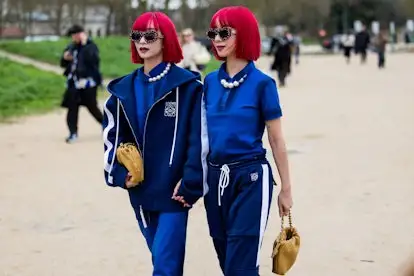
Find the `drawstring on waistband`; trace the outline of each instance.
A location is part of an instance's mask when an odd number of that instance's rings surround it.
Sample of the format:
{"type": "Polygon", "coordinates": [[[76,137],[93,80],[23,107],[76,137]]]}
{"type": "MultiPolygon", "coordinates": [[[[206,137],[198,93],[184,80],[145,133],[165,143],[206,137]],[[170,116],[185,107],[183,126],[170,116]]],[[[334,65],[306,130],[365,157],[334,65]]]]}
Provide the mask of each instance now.
{"type": "Polygon", "coordinates": [[[225,164],[220,168],[221,174],[220,172],[220,177],[218,187],[218,206],[221,206],[221,197],[222,197],[224,193],[224,189],[229,185],[230,171],[230,169],[227,164],[225,164]]]}

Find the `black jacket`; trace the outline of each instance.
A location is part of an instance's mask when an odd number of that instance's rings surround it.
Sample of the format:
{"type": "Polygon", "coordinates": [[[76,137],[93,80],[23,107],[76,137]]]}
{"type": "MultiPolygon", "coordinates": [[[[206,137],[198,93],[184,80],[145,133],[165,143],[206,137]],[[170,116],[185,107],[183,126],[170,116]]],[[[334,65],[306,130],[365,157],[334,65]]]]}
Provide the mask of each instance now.
{"type": "MultiPolygon", "coordinates": [[[[94,79],[98,86],[102,84],[102,78],[100,70],[100,63],[99,50],[96,44],[89,38],[85,45],[75,44],[72,43],[65,48],[65,51],[70,51],[73,56],[77,55],[77,64],[74,73],[78,79],[82,78],[86,78],[90,77],[94,79]]],[[[71,66],[73,61],[68,61],[64,60],[62,55],[60,63],[60,67],[65,68],[64,76],[68,76],[71,71],[71,66]]]]}
{"type": "Polygon", "coordinates": [[[357,32],[355,39],[355,49],[358,53],[358,51],[363,51],[367,49],[370,43],[370,36],[368,32],[366,31],[362,31],[358,33],[357,32]]]}
{"type": "Polygon", "coordinates": [[[293,42],[290,40],[285,36],[277,36],[279,37],[274,37],[272,40],[270,49],[269,54],[275,53],[274,54],[274,61],[271,66],[271,70],[275,70],[277,71],[281,70],[285,70],[290,73],[291,53],[291,49],[293,42]]]}

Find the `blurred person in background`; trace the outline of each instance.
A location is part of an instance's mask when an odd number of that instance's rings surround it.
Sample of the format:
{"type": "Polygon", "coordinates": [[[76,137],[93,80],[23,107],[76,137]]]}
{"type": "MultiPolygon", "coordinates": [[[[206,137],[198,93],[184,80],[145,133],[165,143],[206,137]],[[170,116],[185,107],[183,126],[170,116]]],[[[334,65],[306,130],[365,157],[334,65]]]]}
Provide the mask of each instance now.
{"type": "Polygon", "coordinates": [[[405,44],[409,44],[411,43],[410,32],[407,28],[404,33],[404,40],[405,44]]]}
{"type": "Polygon", "coordinates": [[[292,47],[293,43],[292,36],[286,31],[282,34],[277,34],[276,37],[272,38],[271,46],[269,51],[269,55],[274,54],[274,60],[271,66],[271,70],[274,70],[278,72],[278,78],[280,87],[284,87],[286,84],[285,78],[290,74],[291,70],[291,59],[292,47]]]}
{"type": "Polygon", "coordinates": [[[298,34],[294,36],[293,37],[293,51],[295,59],[295,63],[298,64],[299,64],[300,50],[300,46],[302,42],[301,36],[298,34]]]}
{"type": "Polygon", "coordinates": [[[385,58],[386,46],[388,42],[388,38],[384,30],[381,30],[375,39],[375,45],[378,57],[378,68],[382,69],[383,68],[385,67],[385,58]]]}
{"type": "Polygon", "coordinates": [[[344,34],[341,38],[341,42],[343,46],[344,54],[346,61],[349,64],[351,56],[351,52],[355,45],[355,37],[352,31],[348,30],[346,34],[344,34]]]}
{"type": "Polygon", "coordinates": [[[181,33],[177,33],[177,38],[180,46],[182,47],[183,45],[183,37],[181,33]]]}
{"type": "Polygon", "coordinates": [[[370,36],[367,30],[366,31],[366,26],[362,26],[362,30],[356,34],[355,39],[355,53],[361,55],[361,63],[363,64],[366,62],[367,52],[370,42],[370,36]]]}
{"type": "Polygon", "coordinates": [[[67,117],[67,123],[69,130],[69,135],[66,139],[66,143],[72,143],[76,141],[78,137],[78,115],[80,106],[84,105],[100,125],[103,120],[103,115],[97,103],[97,89],[102,83],[102,79],[99,67],[100,65],[99,51],[96,45],[87,35],[82,26],[75,25],[68,30],[67,35],[72,37],[73,44],[69,45],[61,58],[61,66],[66,69],[65,74],[67,78],[67,89],[61,106],[68,108],[67,117]]]}
{"type": "Polygon", "coordinates": [[[183,30],[181,34],[182,40],[182,48],[184,57],[182,62],[178,65],[186,69],[197,72],[203,72],[205,69],[208,62],[210,61],[211,57],[210,53],[207,50],[201,43],[195,40],[194,33],[192,29],[188,28],[183,30]]]}

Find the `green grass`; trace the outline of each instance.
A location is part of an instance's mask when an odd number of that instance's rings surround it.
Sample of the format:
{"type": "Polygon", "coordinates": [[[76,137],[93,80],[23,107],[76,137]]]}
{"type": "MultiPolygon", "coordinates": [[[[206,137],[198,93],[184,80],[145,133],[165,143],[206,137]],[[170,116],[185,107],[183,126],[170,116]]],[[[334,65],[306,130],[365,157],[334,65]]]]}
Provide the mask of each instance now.
{"type": "MultiPolygon", "coordinates": [[[[98,46],[100,51],[101,63],[101,70],[105,78],[112,78],[121,76],[127,74],[138,67],[130,62],[130,56],[129,41],[127,37],[115,37],[99,38],[94,39],[98,46]]],[[[71,41],[68,39],[62,39],[55,42],[47,41],[27,43],[20,41],[6,41],[0,43],[0,49],[16,54],[25,56],[52,64],[59,65],[60,58],[65,47],[71,41]]],[[[206,68],[206,73],[213,71],[219,67],[220,63],[213,58],[206,68]]]]}
{"type": "Polygon", "coordinates": [[[64,90],[64,85],[65,81],[63,77],[55,74],[39,70],[31,66],[18,64],[7,59],[0,58],[0,78],[1,82],[0,89],[0,121],[4,122],[13,117],[17,117],[30,114],[44,112],[60,106],[60,104],[64,90]]]}
{"type": "Polygon", "coordinates": [[[320,43],[320,42],[317,38],[311,37],[305,37],[303,38],[302,39],[302,44],[305,45],[315,45],[315,44],[319,45],[320,43]]]}

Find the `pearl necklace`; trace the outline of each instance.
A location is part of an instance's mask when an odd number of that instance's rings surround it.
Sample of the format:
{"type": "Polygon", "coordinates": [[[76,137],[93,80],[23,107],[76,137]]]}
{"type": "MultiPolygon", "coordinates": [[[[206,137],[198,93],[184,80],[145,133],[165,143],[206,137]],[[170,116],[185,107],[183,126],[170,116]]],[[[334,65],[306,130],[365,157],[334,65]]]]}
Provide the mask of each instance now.
{"type": "Polygon", "coordinates": [[[232,88],[240,86],[244,81],[246,79],[247,75],[246,73],[239,81],[228,82],[224,79],[221,80],[221,83],[223,87],[232,89],[232,88]]]}
{"type": "Polygon", "coordinates": [[[159,80],[163,77],[169,72],[171,65],[169,62],[163,72],[158,75],[154,77],[149,78],[148,80],[149,82],[153,82],[159,80]]]}

